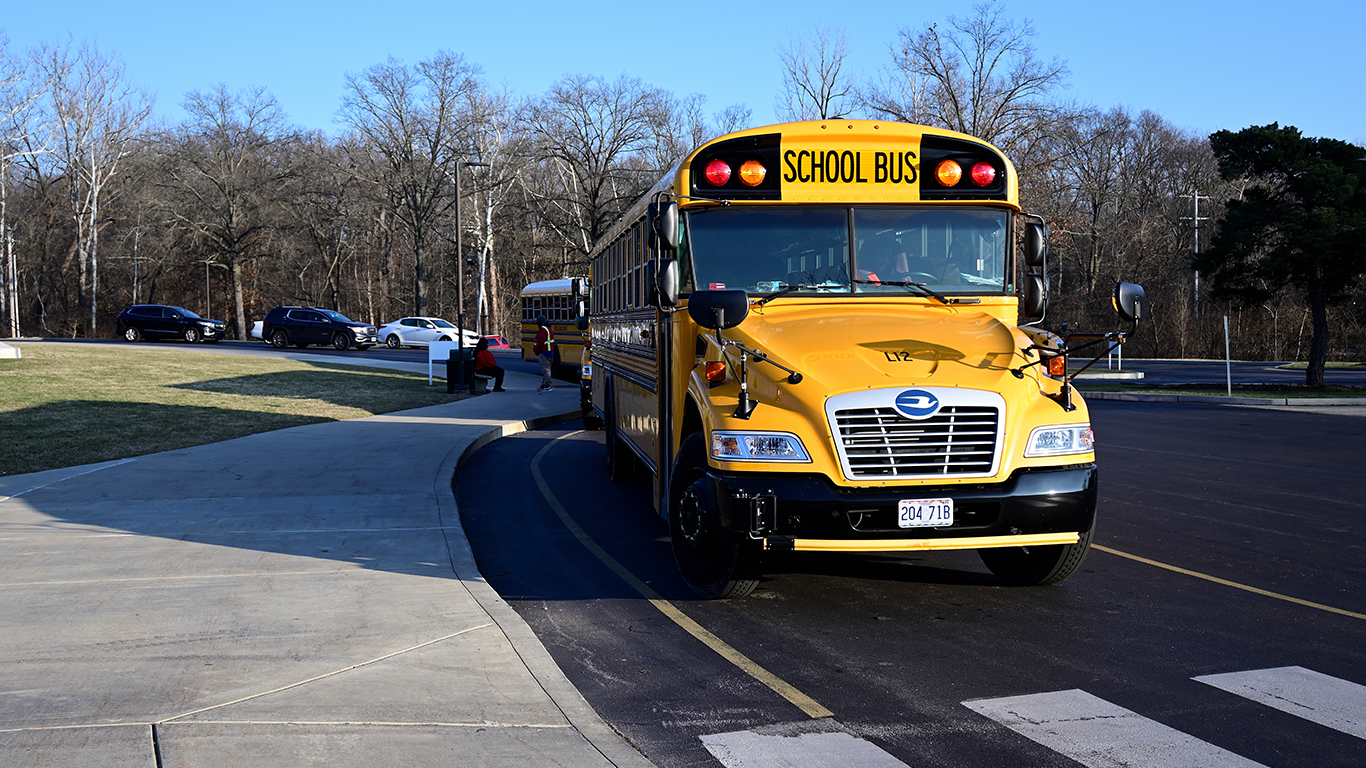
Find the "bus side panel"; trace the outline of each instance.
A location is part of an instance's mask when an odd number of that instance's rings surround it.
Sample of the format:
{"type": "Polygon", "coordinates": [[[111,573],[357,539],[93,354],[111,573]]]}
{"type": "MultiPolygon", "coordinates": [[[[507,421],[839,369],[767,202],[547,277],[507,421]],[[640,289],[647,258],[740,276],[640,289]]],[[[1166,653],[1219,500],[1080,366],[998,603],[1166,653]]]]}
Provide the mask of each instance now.
{"type": "Polygon", "coordinates": [[[534,321],[528,322],[524,321],[521,326],[521,340],[522,360],[528,362],[535,362],[536,356],[533,350],[535,338],[538,328],[534,321]]]}
{"type": "Polygon", "coordinates": [[[618,409],[617,418],[619,434],[628,439],[638,449],[637,454],[644,454],[642,463],[653,472],[657,470],[659,445],[658,440],[659,428],[657,398],[654,392],[629,379],[616,377],[614,381],[618,409]]]}
{"type": "Polygon", "coordinates": [[[629,315],[601,316],[593,318],[593,405],[605,414],[613,413],[617,432],[636,448],[644,464],[652,471],[657,472],[660,453],[657,355],[654,345],[656,327],[651,313],[634,312],[629,315]],[[610,387],[604,385],[610,376],[610,387]],[[610,396],[614,399],[610,404],[606,399],[610,396]]]}

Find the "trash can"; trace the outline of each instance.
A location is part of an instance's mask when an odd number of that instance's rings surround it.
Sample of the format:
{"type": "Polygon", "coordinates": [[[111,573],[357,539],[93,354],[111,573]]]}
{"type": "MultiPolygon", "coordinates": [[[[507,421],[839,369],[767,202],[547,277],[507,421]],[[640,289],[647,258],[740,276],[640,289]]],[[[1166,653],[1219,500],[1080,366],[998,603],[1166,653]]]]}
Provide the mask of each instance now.
{"type": "Polygon", "coordinates": [[[450,350],[447,362],[447,394],[453,394],[458,388],[472,391],[474,372],[474,350],[471,346],[464,348],[454,348],[450,350]]]}

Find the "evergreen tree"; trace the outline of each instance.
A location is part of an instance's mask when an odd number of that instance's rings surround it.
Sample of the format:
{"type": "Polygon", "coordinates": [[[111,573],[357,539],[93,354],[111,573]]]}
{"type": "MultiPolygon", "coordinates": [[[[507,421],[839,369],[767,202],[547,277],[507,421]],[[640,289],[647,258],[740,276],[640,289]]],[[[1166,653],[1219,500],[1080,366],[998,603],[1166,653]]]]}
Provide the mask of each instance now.
{"type": "Polygon", "coordinates": [[[1302,292],[1312,314],[1312,337],[1306,377],[1307,386],[1323,387],[1329,335],[1327,305],[1349,299],[1351,292],[1366,271],[1366,148],[1333,139],[1304,137],[1296,127],[1273,124],[1231,132],[1222,130],[1211,135],[1210,142],[1224,180],[1245,180],[1249,184],[1242,199],[1229,201],[1211,248],[1195,257],[1194,268],[1212,278],[1212,296],[1246,305],[1260,303],[1287,289],[1302,292]]]}

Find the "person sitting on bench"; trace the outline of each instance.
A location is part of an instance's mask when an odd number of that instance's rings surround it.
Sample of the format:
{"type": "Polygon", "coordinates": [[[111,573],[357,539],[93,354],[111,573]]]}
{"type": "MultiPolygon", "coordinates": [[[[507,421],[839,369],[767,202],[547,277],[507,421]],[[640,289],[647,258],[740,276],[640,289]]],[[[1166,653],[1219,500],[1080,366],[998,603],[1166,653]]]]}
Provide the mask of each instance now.
{"type": "Polygon", "coordinates": [[[506,391],[502,385],[504,380],[505,370],[498,365],[493,355],[488,348],[489,341],[485,338],[480,338],[475,347],[474,360],[474,371],[476,375],[491,376],[494,380],[493,392],[500,392],[506,391]]]}

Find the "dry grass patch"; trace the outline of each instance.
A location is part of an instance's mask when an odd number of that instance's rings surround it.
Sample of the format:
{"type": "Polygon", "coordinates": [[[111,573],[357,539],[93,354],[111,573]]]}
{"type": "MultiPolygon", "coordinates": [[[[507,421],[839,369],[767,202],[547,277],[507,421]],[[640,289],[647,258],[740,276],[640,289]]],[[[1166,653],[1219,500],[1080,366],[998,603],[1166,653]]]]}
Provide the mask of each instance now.
{"type": "Polygon", "coordinates": [[[429,386],[425,375],[357,366],[333,365],[190,351],[26,343],[19,360],[0,359],[0,476],[118,459],[210,443],[256,433],[317,422],[349,419],[448,402],[468,395],[447,395],[444,384],[429,386]]]}

